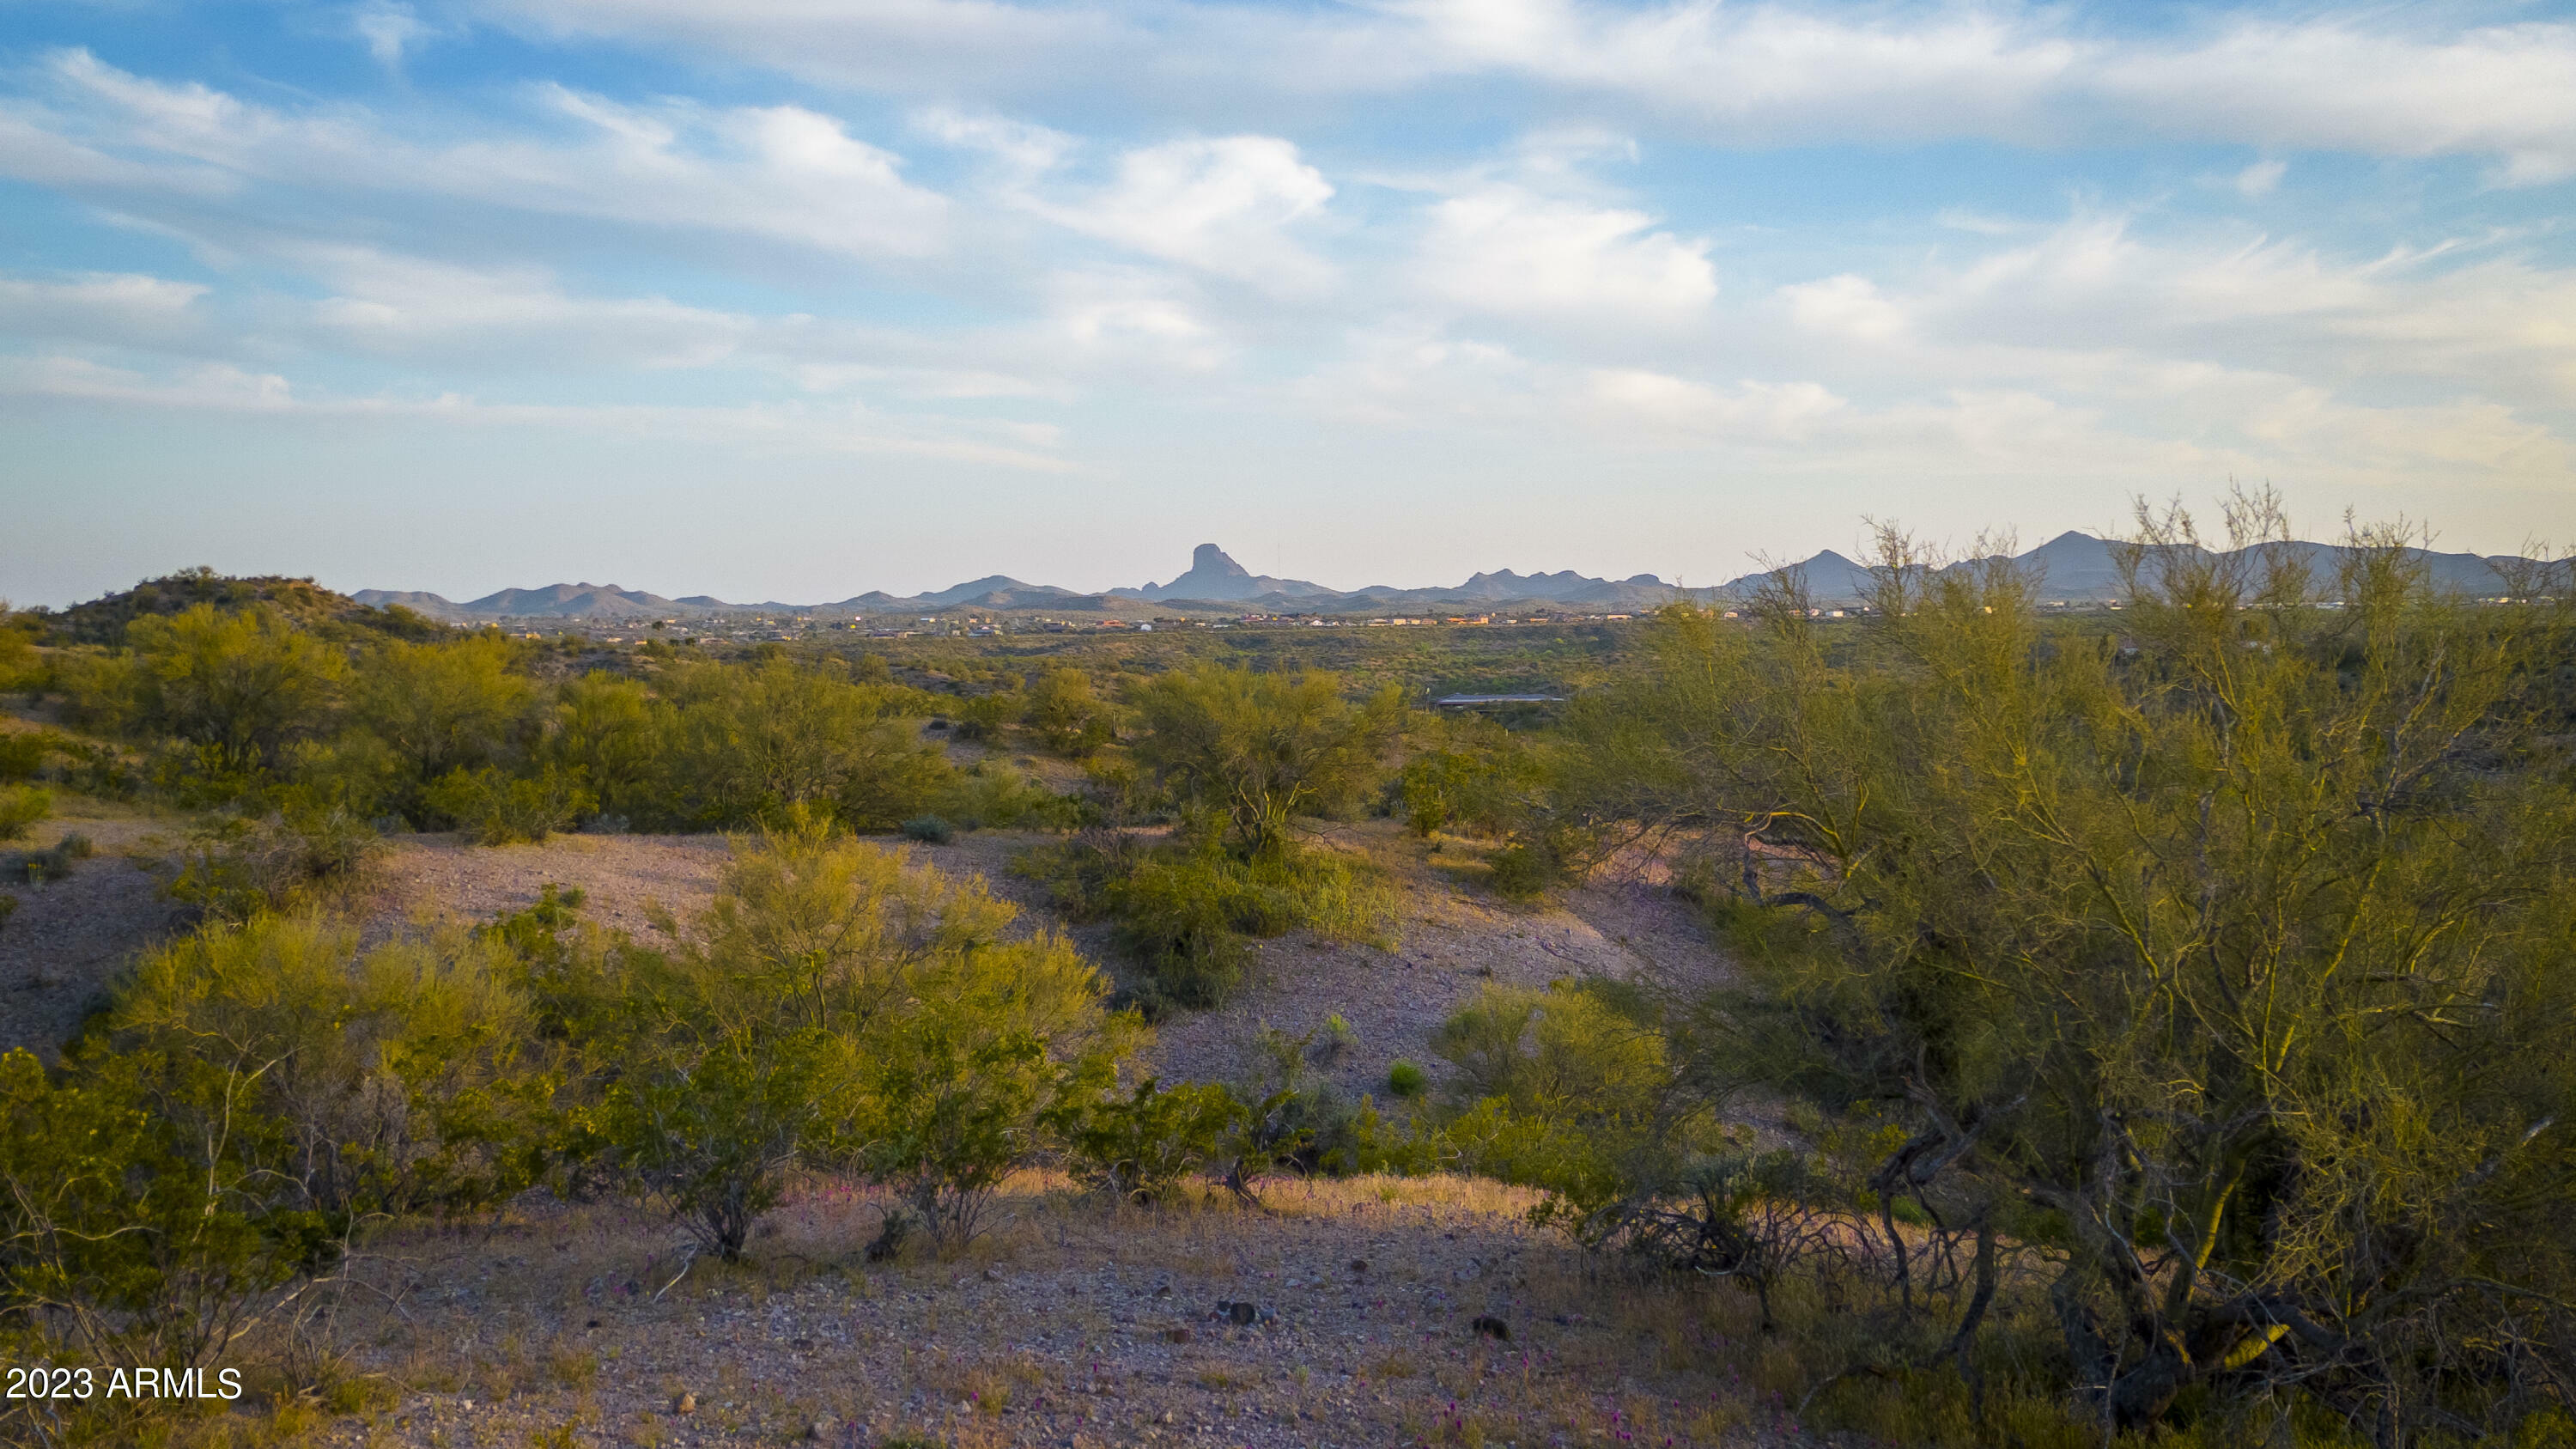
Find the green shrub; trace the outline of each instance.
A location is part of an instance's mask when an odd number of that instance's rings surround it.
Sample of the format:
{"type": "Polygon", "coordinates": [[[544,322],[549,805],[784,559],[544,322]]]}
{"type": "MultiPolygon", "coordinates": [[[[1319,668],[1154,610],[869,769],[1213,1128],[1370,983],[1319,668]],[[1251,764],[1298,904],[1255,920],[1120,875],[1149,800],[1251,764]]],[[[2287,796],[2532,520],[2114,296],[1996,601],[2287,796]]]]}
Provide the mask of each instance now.
{"type": "MultiPolygon", "coordinates": [[[[1014,937],[1014,909],[982,887],[812,826],[773,835],[735,861],[715,902],[673,954],[630,953],[620,974],[629,1035],[616,1057],[664,1061],[662,1083],[706,1060],[789,1061],[811,1049],[810,1117],[791,1150],[801,1160],[847,1167],[902,1192],[917,1220],[946,1248],[973,1238],[994,1188],[1046,1144],[1046,1124],[1064,1103],[1099,1097],[1132,1035],[1133,1021],[1104,1011],[1105,985],[1065,940],[1052,933],[1014,937]]],[[[790,1148],[766,1147],[723,1168],[739,1202],[756,1199],[757,1169],[790,1148]]],[[[693,1119],[675,1098],[674,1122],[715,1121],[734,1109],[717,1102],[693,1119]]],[[[702,1188],[688,1197],[662,1189],[672,1203],[716,1201],[702,1188]]],[[[778,1134],[754,1135],[747,1144],[775,1144],[778,1134]]],[[[733,1113],[753,1127],[771,1118],[733,1113]]]]}
{"type": "Polygon", "coordinates": [[[19,908],[20,903],[16,895],[0,893],[0,926],[4,926],[9,919],[19,908]]]}
{"type": "Polygon", "coordinates": [[[1187,1084],[1167,1091],[1149,1077],[1124,1098],[1113,1095],[1057,1115],[1056,1128],[1065,1140],[1065,1163],[1077,1180],[1106,1190],[1122,1200],[1157,1201],[1167,1197],[1184,1178],[1207,1169],[1246,1111],[1224,1086],[1210,1083],[1187,1084]]]}
{"type": "Polygon", "coordinates": [[[954,827],[945,819],[936,815],[923,815],[904,821],[901,827],[902,834],[909,839],[926,844],[947,845],[954,839],[954,827]]]}
{"type": "Polygon", "coordinates": [[[1542,843],[1517,841],[1493,853],[1488,859],[1490,883],[1498,893],[1515,900],[1533,900],[1566,879],[1567,873],[1562,860],[1542,843]]]}
{"type": "Polygon", "coordinates": [[[781,1200],[787,1179],[820,1115],[818,1084],[819,1046],[808,1033],[788,1040],[724,1043],[682,1064],[624,1078],[612,1088],[603,1114],[605,1139],[645,1198],[668,1212],[703,1249],[728,1262],[740,1260],[754,1223],[781,1200]]]}
{"type": "Polygon", "coordinates": [[[69,876],[74,862],[90,858],[95,854],[94,844],[86,835],[74,832],[65,835],[53,846],[44,850],[27,852],[11,858],[8,868],[9,874],[29,885],[40,885],[69,876]]]}
{"type": "Polygon", "coordinates": [[[455,821],[459,829],[478,844],[489,845],[541,842],[554,832],[569,828],[580,816],[596,808],[596,798],[552,766],[544,766],[532,777],[510,777],[489,766],[472,772],[456,769],[428,789],[425,799],[432,810],[455,821]]]}
{"type": "Polygon", "coordinates": [[[1409,1060],[1399,1059],[1391,1063],[1388,1073],[1388,1089],[1396,1098],[1415,1099],[1424,1095],[1428,1087],[1428,1076],[1419,1065],[1409,1060]]]}
{"type": "Polygon", "coordinates": [[[311,904],[317,892],[347,889],[383,845],[373,825],[341,806],[313,803],[290,790],[286,807],[263,819],[223,813],[200,823],[177,876],[163,889],[168,896],[193,906],[211,919],[240,921],[264,911],[289,909],[311,904]]]}
{"type": "Polygon", "coordinates": [[[1392,896],[1383,884],[1343,858],[1285,848],[1248,860],[1226,854],[1208,833],[1154,844],[1133,835],[1103,832],[1026,852],[1014,862],[1014,871],[1046,884],[1053,900],[1075,920],[1115,919],[1117,943],[1149,974],[1153,1003],[1199,1008],[1220,1004],[1238,987],[1249,953],[1248,938],[1270,938],[1302,927],[1342,940],[1371,939],[1388,916],[1392,896]]]}
{"type": "Polygon", "coordinates": [[[1087,758],[1114,737],[1110,705],[1095,694],[1088,676],[1077,669],[1052,669],[1029,689],[1024,719],[1050,750],[1068,758],[1087,758]]]}
{"type": "Polygon", "coordinates": [[[1016,699],[1002,694],[986,694],[963,700],[958,708],[955,737],[962,742],[989,743],[999,740],[1006,722],[1019,712],[1016,699]]]}
{"type": "Polygon", "coordinates": [[[47,756],[62,746],[59,737],[47,731],[0,732],[0,783],[20,782],[32,779],[38,774],[47,756]]]}
{"type": "Polygon", "coordinates": [[[31,826],[50,816],[54,799],[48,791],[20,786],[0,787],[0,840],[24,838],[31,826]]]}
{"type": "Polygon", "coordinates": [[[277,1123],[281,1156],[272,1169],[290,1177],[301,1200],[341,1222],[363,1214],[454,1211],[486,1204],[530,1184],[536,1165],[530,1154],[549,1134],[552,1076],[531,1045],[530,1012],[517,963],[500,942],[454,929],[361,950],[355,929],[317,916],[262,914],[240,924],[216,923],[143,957],[119,991],[102,1027],[119,1050],[189,1054],[221,1042],[226,1057],[259,1067],[240,1099],[277,1123]]]}

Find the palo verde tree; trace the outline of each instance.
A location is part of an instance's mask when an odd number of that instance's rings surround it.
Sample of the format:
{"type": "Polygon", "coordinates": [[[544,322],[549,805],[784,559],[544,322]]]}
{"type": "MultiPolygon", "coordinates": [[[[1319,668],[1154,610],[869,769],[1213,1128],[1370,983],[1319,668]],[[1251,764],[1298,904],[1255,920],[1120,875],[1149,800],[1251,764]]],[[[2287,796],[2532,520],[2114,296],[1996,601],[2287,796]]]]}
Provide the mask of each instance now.
{"type": "MultiPolygon", "coordinates": [[[[1901,535],[1884,536],[1871,624],[1832,652],[1794,588],[1774,589],[1749,629],[1677,612],[1656,685],[1629,703],[1665,745],[1650,773],[1667,810],[1743,842],[1732,916],[1757,967],[1754,989],[1711,999],[1675,1042],[1711,1091],[1761,1078],[1902,1128],[1872,1179],[1884,1213],[1904,1198],[1978,1246],[1939,1323],[1909,1287],[1923,1333],[1967,1368],[1999,1284],[2043,1279],[2075,1390],[2110,1427],[2153,1425],[2189,1390],[2308,1394],[2388,1445],[2430,1426],[2482,1434],[2568,1394],[2576,1266],[2576,1068],[2562,1046],[2576,1022],[2576,816],[2563,737],[2543,728],[2571,623],[2565,603],[2475,607],[2436,595],[2394,531],[2359,532],[2317,578],[2266,498],[2231,507],[2231,550],[2204,550],[2183,515],[2149,516],[2123,555],[2129,594],[2115,630],[2044,627],[2029,578],[2003,560],[1936,571],[1901,535]]],[[[1884,1222],[1900,1278],[1910,1271],[1902,1238],[1884,1222]]]]}
{"type": "Polygon", "coordinates": [[[1401,720],[1400,701],[1391,689],[1355,706],[1345,697],[1340,678],[1325,673],[1268,674],[1209,664],[1158,676],[1137,690],[1136,707],[1145,729],[1137,751],[1184,803],[1216,815],[1237,853],[1256,857],[1285,847],[1290,823],[1299,816],[1321,814],[1350,800],[1377,771],[1401,720]]]}

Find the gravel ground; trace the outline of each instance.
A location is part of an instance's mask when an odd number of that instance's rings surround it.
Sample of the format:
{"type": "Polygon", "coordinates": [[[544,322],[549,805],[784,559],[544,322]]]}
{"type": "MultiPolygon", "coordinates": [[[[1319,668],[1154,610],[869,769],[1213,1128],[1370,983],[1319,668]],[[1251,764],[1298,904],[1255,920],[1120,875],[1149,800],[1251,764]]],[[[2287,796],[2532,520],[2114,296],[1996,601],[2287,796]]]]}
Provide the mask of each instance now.
{"type": "Polygon", "coordinates": [[[1754,1330],[1749,1298],[1728,1286],[1621,1286],[1614,1306],[1578,1250],[1522,1221],[1528,1196],[1490,1183],[1437,1178],[1272,1184],[1258,1212],[1216,1198],[1171,1209],[1113,1209],[1028,1176],[999,1203],[1006,1221],[961,1256],[870,1266],[858,1259],[880,1209],[866,1194],[824,1182],[779,1212],[747,1265],[683,1264],[667,1231],[614,1210],[534,1207],[492,1230],[387,1238],[361,1266],[388,1294],[355,1296],[343,1330],[372,1344],[348,1368],[410,1386],[388,1402],[316,1425],[313,1439],[337,1445],[773,1445],[807,1439],[829,1444],[1355,1446],[1424,1442],[1506,1445],[1745,1442],[1782,1421],[1772,1390],[1797,1374],[1754,1330]],[[1254,1323],[1237,1326],[1216,1305],[1247,1301],[1254,1323]]]}
{"type": "Polygon", "coordinates": [[[31,885],[14,869],[0,883],[0,891],[17,897],[19,907],[0,928],[0,1051],[23,1045],[50,1059],[121,967],[139,950],[186,923],[186,913],[159,894],[168,873],[167,857],[185,845],[185,823],[179,819],[57,794],[57,814],[33,827],[28,838],[0,847],[0,863],[52,846],[75,831],[90,838],[97,853],[73,865],[70,875],[31,885]]]}

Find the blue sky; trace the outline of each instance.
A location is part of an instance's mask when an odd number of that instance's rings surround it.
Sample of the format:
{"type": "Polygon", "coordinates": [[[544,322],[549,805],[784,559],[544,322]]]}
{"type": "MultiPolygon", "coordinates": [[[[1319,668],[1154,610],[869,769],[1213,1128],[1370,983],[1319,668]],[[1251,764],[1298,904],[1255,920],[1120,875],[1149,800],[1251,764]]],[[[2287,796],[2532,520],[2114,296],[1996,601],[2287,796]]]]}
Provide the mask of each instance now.
{"type": "Polygon", "coordinates": [[[2576,27],[2567,6],[1838,5],[1492,0],[1220,5],[1189,0],[415,0],[207,5],[0,0],[0,595],[57,604],[195,563],[461,596],[564,579],[797,602],[939,587],[987,571],[1086,589],[1171,577],[1210,539],[1253,567],[1343,586],[1448,582],[1500,566],[1716,581],[1899,521],[1936,540],[2117,527],[2137,496],[2207,502],[2236,480],[2277,485],[2311,535],[2400,514],[2482,553],[2576,535],[2576,27]]]}

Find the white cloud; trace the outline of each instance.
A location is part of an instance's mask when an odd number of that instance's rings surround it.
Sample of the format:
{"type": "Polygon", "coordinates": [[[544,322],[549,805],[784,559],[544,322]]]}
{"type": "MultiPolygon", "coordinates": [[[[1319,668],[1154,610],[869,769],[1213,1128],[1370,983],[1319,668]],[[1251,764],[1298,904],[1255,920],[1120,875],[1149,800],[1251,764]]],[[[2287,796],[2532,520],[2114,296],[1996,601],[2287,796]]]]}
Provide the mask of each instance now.
{"type": "Polygon", "coordinates": [[[2278,159],[2266,159],[2249,165],[2236,175],[2232,184],[2238,193],[2248,198],[2258,198],[2270,195],[2276,189],[2286,173],[2287,163],[2278,159]]]}
{"type": "Polygon", "coordinates": [[[1684,241],[1653,227],[1654,219],[1643,212],[1554,199],[1511,185],[1489,184],[1435,204],[1416,273],[1428,291],[1475,310],[1497,314],[1607,316],[1629,321],[1674,321],[1702,311],[1718,292],[1705,241],[1684,241]]]}
{"type": "Polygon", "coordinates": [[[399,70],[410,47],[437,34],[436,28],[423,23],[410,5],[393,0],[367,0],[350,11],[351,30],[366,44],[371,56],[388,70],[399,70]]]}
{"type": "Polygon", "coordinates": [[[1235,350],[1209,321],[1201,316],[1186,288],[1170,279],[1139,272],[1098,270],[1062,273],[1051,280],[1047,315],[1028,342],[1077,369],[1107,368],[1155,373],[1211,371],[1229,361],[1235,350]]]}
{"type": "Polygon", "coordinates": [[[1317,93],[1392,93],[1457,76],[1493,75],[1634,105],[1676,127],[1730,143],[1979,137],[2036,145],[2139,135],[2402,156],[2477,155],[2499,159],[2505,180],[2536,183],[2576,172],[2576,25],[2555,21],[2463,28],[2403,11],[2282,17],[2215,14],[2155,34],[2118,36],[2059,6],[2013,2],[1903,7],[1670,0],[1641,6],[1598,0],[1419,0],[1317,13],[1222,5],[1111,0],[1043,7],[970,0],[904,0],[856,7],[811,0],[743,0],[717,7],[676,0],[481,0],[486,15],[547,30],[715,49],[808,76],[905,94],[1005,98],[1115,88],[1121,99],[1184,116],[1280,109],[1317,93]]]}
{"type": "Polygon", "coordinates": [[[932,107],[914,114],[912,125],[949,145],[991,155],[1023,181],[1051,169],[1075,148],[1075,138],[1057,130],[993,114],[968,112],[945,107],[932,107]]]}
{"type": "Polygon", "coordinates": [[[0,276],[0,335],[151,347],[165,345],[197,334],[203,322],[197,303],[211,290],[204,284],[173,281],[141,274],[90,273],[59,281],[0,276]]]}
{"type": "Polygon", "coordinates": [[[358,352],[415,358],[467,358],[516,368],[603,364],[654,368],[708,366],[735,355],[760,327],[757,318],[676,304],[662,297],[575,297],[565,293],[550,273],[538,268],[479,269],[360,248],[312,249],[303,260],[340,290],[312,307],[314,323],[332,342],[358,352]]]}
{"type": "Polygon", "coordinates": [[[534,427],[593,433],[624,439],[656,438],[803,453],[901,455],[1059,473],[1081,471],[1080,464],[1035,450],[1054,441],[1045,425],[886,417],[854,404],[761,403],[732,406],[609,405],[542,405],[484,402],[455,392],[428,397],[332,395],[300,389],[283,375],[217,362],[155,374],[62,355],[0,356],[0,397],[159,411],[195,411],[300,420],[357,419],[434,422],[443,426],[534,427]]]}
{"type": "Polygon", "coordinates": [[[1749,442],[1796,442],[1812,437],[1820,424],[1849,407],[1847,401],[1814,381],[1775,383],[1746,382],[1728,390],[1640,368],[1596,369],[1587,377],[1583,397],[1610,424],[1639,424],[1662,431],[1701,436],[1718,435],[1749,442]]]}
{"type": "Polygon", "coordinates": [[[160,84],[112,68],[84,50],[54,56],[51,70],[83,115],[35,119],[52,145],[50,168],[72,184],[151,190],[205,189],[200,177],[210,170],[235,185],[252,180],[355,192],[426,193],[510,209],[608,220],[660,229],[746,234],[838,253],[911,257],[934,252],[946,239],[947,199],[904,180],[900,157],[849,135],[839,120],[796,105],[710,108],[679,102],[636,107],[556,86],[539,87],[537,98],[546,110],[574,125],[570,135],[498,134],[439,145],[419,143],[354,106],[287,113],[201,86],[160,84]],[[147,154],[148,164],[109,159],[101,147],[147,154]]]}
{"type": "Polygon", "coordinates": [[[1799,326],[1821,333],[1867,343],[1886,343],[1902,335],[1909,324],[1905,309],[1885,297],[1871,279],[1853,274],[1841,274],[1814,282],[1782,287],[1781,294],[1788,303],[1792,318],[1799,326]]]}
{"type": "Polygon", "coordinates": [[[1282,292],[1309,292],[1331,285],[1334,270],[1294,240],[1292,229],[1320,214],[1335,190],[1315,168],[1303,161],[1292,143],[1267,135],[1182,139],[1132,150],[1121,156],[1113,182],[1073,201],[1027,203],[1057,224],[1139,252],[1282,292]]]}

